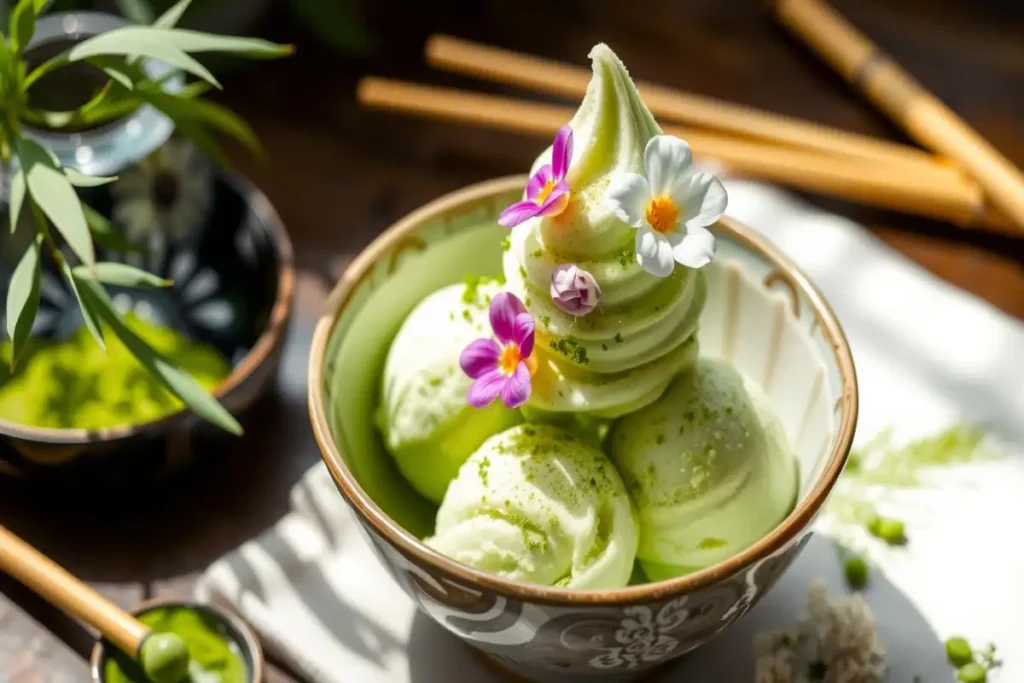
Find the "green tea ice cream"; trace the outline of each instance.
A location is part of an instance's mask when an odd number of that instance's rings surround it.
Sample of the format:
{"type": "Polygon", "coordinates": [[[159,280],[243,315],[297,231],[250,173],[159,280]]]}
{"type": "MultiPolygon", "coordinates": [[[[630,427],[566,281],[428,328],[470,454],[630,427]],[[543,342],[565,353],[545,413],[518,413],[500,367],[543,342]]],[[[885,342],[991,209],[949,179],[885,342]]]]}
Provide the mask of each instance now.
{"type": "Polygon", "coordinates": [[[466,395],[471,381],[459,367],[459,354],[465,346],[489,330],[488,309],[491,298],[501,290],[496,282],[474,279],[465,284],[451,285],[431,294],[418,304],[403,323],[390,348],[384,367],[378,423],[387,448],[394,457],[401,472],[414,488],[429,500],[440,503],[450,482],[466,459],[488,437],[517,423],[518,413],[497,402],[485,408],[475,409],[467,404],[466,395]]]}
{"type": "Polygon", "coordinates": [[[569,412],[614,418],[641,408],[658,398],[675,375],[694,362],[697,352],[695,333],[706,295],[705,277],[695,268],[677,267],[667,275],[655,276],[639,264],[635,250],[637,228],[623,221],[608,200],[608,190],[618,173],[645,173],[645,149],[662,131],[640,98],[624,66],[608,47],[600,44],[592,50],[593,74],[584,101],[569,124],[573,135],[568,162],[559,141],[535,162],[535,171],[549,163],[556,173],[561,159],[566,166],[564,182],[568,190],[565,209],[553,216],[537,215],[513,227],[503,266],[509,290],[520,297],[536,320],[538,370],[535,376],[529,408],[559,413],[569,412]],[[554,273],[566,263],[583,270],[600,286],[600,301],[595,309],[581,316],[570,313],[555,303],[550,293],[554,273]]]}
{"type": "Polygon", "coordinates": [[[797,471],[781,425],[760,389],[727,363],[703,359],[674,382],[657,402],[617,422],[609,440],[610,455],[621,473],[637,509],[641,531],[638,558],[649,579],[658,580],[688,573],[722,561],[746,548],[774,528],[791,510],[797,491],[797,471]]]}
{"type": "Polygon", "coordinates": [[[606,589],[626,586],[633,570],[638,534],[630,501],[620,476],[603,453],[556,426],[518,425],[487,440],[465,463],[452,483],[437,516],[436,535],[426,541],[431,547],[460,562],[509,579],[536,584],[583,589],[606,589]]]}

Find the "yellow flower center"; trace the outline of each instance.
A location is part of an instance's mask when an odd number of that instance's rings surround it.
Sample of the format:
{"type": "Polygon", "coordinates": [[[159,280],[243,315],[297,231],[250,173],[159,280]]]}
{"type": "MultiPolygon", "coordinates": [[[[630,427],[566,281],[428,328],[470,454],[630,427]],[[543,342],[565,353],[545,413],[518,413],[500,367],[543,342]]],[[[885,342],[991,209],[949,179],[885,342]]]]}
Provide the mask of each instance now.
{"type": "MultiPolygon", "coordinates": [[[[548,180],[537,195],[532,201],[539,206],[543,205],[544,203],[555,188],[557,184],[554,180],[548,180]]],[[[561,196],[545,215],[552,217],[560,215],[565,210],[569,203],[570,195],[568,192],[561,196]]]]}
{"type": "Polygon", "coordinates": [[[520,349],[516,343],[511,343],[504,347],[499,358],[498,364],[500,369],[504,374],[509,375],[514,374],[521,359],[520,349]]]}
{"type": "Polygon", "coordinates": [[[647,221],[655,231],[664,234],[674,232],[677,226],[680,212],[674,201],[670,197],[662,195],[651,199],[646,208],[645,216],[647,221]]]}

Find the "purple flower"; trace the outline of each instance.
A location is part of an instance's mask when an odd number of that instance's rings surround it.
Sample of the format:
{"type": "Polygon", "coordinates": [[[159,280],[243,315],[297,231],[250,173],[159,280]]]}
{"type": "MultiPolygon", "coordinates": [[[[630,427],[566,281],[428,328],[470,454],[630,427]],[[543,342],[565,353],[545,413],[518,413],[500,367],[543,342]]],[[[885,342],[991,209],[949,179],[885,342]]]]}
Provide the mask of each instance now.
{"type": "Polygon", "coordinates": [[[598,304],[601,294],[600,288],[596,280],[591,273],[573,264],[562,264],[553,271],[551,279],[550,293],[553,301],[560,309],[573,316],[584,316],[590,313],[598,304]]]}
{"type": "Polygon", "coordinates": [[[503,402],[508,408],[518,408],[527,401],[531,393],[531,377],[536,368],[536,359],[532,357],[535,337],[534,330],[534,320],[519,299],[513,294],[502,292],[494,297],[490,306],[490,321],[493,333],[498,340],[481,338],[470,343],[461,353],[460,364],[464,372],[474,380],[467,393],[467,403],[479,409],[490,404],[500,395],[503,402]]]}
{"type": "Polygon", "coordinates": [[[506,208],[501,214],[498,220],[499,224],[511,228],[539,215],[548,216],[556,216],[563,212],[568,204],[570,196],[570,187],[565,178],[571,161],[573,148],[573,134],[570,126],[566,125],[559,129],[553,143],[551,164],[544,164],[529,180],[526,189],[527,199],[516,203],[506,208]]]}

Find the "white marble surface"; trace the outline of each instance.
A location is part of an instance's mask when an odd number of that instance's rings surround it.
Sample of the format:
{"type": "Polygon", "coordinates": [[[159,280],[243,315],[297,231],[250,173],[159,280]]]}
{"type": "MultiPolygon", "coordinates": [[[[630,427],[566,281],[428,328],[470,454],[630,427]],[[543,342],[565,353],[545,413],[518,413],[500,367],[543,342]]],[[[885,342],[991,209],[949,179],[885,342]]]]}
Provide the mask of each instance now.
{"type": "MultiPolygon", "coordinates": [[[[952,681],[953,673],[944,661],[941,640],[956,632],[979,644],[993,640],[999,647],[1006,664],[992,680],[1005,683],[1024,681],[1024,549],[1017,526],[1024,516],[1024,325],[918,268],[849,221],[821,212],[776,188],[730,180],[730,214],[761,231],[798,262],[831,302],[850,339],[860,380],[861,402],[858,443],[892,425],[899,440],[933,433],[958,420],[986,422],[1004,443],[1007,456],[1003,461],[942,472],[934,489],[891,501],[908,524],[909,547],[879,555],[885,576],[876,572],[865,596],[874,610],[888,650],[892,683],[952,681]]],[[[276,639],[267,648],[322,682],[496,683],[500,679],[455,639],[418,612],[381,567],[338,496],[332,496],[340,524],[328,540],[289,517],[266,536],[216,564],[200,583],[199,595],[232,599],[257,628],[276,639]]],[[[753,681],[753,634],[794,622],[804,607],[808,582],[822,576],[833,593],[846,592],[842,574],[830,541],[815,537],[773,591],[747,616],[707,645],[657,674],[658,681],[753,681]]]]}

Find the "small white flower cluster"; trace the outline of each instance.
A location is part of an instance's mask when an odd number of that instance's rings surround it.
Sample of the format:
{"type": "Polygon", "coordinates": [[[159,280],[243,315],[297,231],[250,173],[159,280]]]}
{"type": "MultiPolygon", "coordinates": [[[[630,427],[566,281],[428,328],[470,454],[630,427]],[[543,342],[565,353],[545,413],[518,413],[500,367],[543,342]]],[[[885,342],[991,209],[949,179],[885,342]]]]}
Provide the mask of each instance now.
{"type": "Polygon", "coordinates": [[[845,600],[828,598],[824,581],[818,580],[809,585],[808,611],[795,628],[760,633],[755,640],[756,666],[756,683],[881,683],[886,672],[885,649],[877,635],[875,621],[870,609],[859,594],[845,600]]]}

